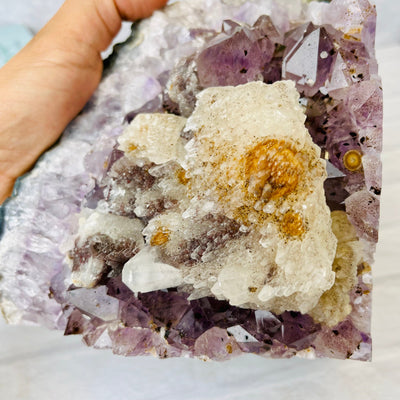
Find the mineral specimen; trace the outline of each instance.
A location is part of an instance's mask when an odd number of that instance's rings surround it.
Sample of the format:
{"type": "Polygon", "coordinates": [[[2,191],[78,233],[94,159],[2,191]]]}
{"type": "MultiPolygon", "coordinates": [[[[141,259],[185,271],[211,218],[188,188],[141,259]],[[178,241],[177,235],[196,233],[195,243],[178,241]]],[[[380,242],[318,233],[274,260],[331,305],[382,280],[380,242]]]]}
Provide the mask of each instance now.
{"type": "MultiPolygon", "coordinates": [[[[196,107],[189,119],[165,114],[139,114],[119,137],[120,148],[136,167],[149,163],[155,163],[148,173],[158,178],[147,190],[135,191],[135,215],[140,218],[153,200],[153,195],[167,197],[171,205],[148,220],[145,229],[139,226],[138,233],[142,232],[146,239],[146,247],[125,265],[122,276],[123,282],[135,292],[144,292],[176,286],[191,294],[189,300],[212,295],[233,305],[267,309],[279,313],[287,310],[309,312],[323,293],[332,286],[334,278],[332,267],[336,246],[336,239],[332,232],[329,209],[326,205],[323,183],[326,176],[325,161],[320,159],[320,148],[314,144],[304,125],[305,116],[298,102],[299,96],[292,81],[281,81],[271,85],[257,82],[231,87],[208,88],[198,94],[196,107]],[[180,137],[190,133],[194,137],[188,141],[180,137]]],[[[85,277],[90,269],[98,270],[94,265],[81,270],[85,277]]],[[[123,190],[114,186],[112,190],[119,192],[123,190]]]]}
{"type": "Polygon", "coordinates": [[[131,355],[153,354],[162,357],[191,356],[219,361],[246,352],[272,357],[308,356],[370,360],[371,264],[378,235],[382,112],[382,94],[374,55],[375,9],[367,0],[335,0],[331,2],[265,1],[192,0],[175,3],[134,27],[132,37],[109,61],[100,87],[83,112],[68,128],[59,145],[43,156],[32,173],[20,181],[17,195],[5,205],[3,237],[0,252],[2,311],[10,323],[29,322],[65,330],[65,334],[82,334],[86,343],[97,348],[112,348],[116,354],[131,355]]]}

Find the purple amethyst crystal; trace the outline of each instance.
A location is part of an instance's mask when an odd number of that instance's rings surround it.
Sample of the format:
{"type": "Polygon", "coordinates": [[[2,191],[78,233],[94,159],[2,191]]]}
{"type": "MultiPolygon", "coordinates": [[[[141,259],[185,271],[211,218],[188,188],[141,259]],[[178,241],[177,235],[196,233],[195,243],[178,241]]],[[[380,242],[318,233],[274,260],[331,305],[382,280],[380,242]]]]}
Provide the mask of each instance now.
{"type": "MultiPolygon", "coordinates": [[[[268,8],[262,0],[233,4],[219,0],[178,2],[139,25],[126,45],[121,47],[109,64],[99,88],[81,115],[68,128],[59,145],[44,155],[31,174],[21,180],[17,195],[4,206],[2,247],[0,251],[0,307],[10,323],[30,322],[64,330],[65,335],[82,334],[85,344],[98,348],[111,348],[115,354],[131,356],[152,354],[160,358],[186,356],[204,359],[225,360],[243,353],[253,353],[268,357],[312,356],[369,360],[371,356],[370,314],[371,310],[371,262],[378,237],[379,203],[381,188],[380,155],[382,144],[382,93],[374,54],[375,12],[367,0],[338,0],[316,3],[299,14],[300,8],[278,0],[268,8]],[[261,307],[256,301],[261,289],[255,285],[245,285],[245,298],[255,300],[242,303],[227,300],[215,287],[215,276],[206,275],[210,264],[220,267],[220,253],[233,263],[230,252],[232,243],[241,243],[241,252],[252,254],[252,245],[261,241],[248,229],[248,207],[244,204],[239,213],[225,213],[199,198],[188,197],[191,207],[182,208],[182,193],[195,187],[195,174],[190,175],[190,160],[184,164],[168,150],[171,143],[162,142],[167,135],[175,140],[176,152],[191,149],[197,134],[194,125],[185,125],[187,117],[192,118],[204,89],[228,86],[236,87],[256,81],[260,86],[283,80],[293,80],[305,113],[305,125],[327,164],[328,178],[323,184],[326,203],[330,213],[336,250],[331,267],[332,282],[303,313],[298,302],[291,310],[277,302],[272,307],[261,307]],[[118,141],[121,134],[139,120],[150,121],[152,115],[169,122],[164,126],[143,123],[150,139],[152,128],[162,131],[152,146],[160,150],[146,157],[142,154],[145,142],[122,150],[118,141]],[[193,219],[193,225],[182,224],[175,232],[166,228],[169,216],[183,214],[186,221],[193,219]],[[156,286],[163,276],[171,285],[156,286]],[[135,274],[142,264],[148,273],[135,274]],[[129,152],[137,151],[140,156],[130,157],[129,152]],[[195,215],[202,206],[204,214],[195,215]]],[[[257,173],[274,165],[285,165],[292,180],[291,162],[298,166],[302,158],[280,142],[263,142],[261,158],[247,164],[247,169],[262,167],[257,173]],[[273,162],[262,164],[271,155],[273,162]]],[[[304,233],[295,213],[288,213],[280,219],[288,242],[304,233]]],[[[274,290],[275,279],[279,279],[279,269],[271,268],[262,283],[274,290]]],[[[275,189],[285,199],[287,186],[279,181],[263,192],[268,198],[275,189]]],[[[233,201],[236,193],[225,188],[221,177],[218,196],[233,201]]],[[[257,216],[273,212],[260,200],[257,216]]],[[[242,286],[243,279],[233,276],[234,285],[242,286]]],[[[297,292],[286,296],[284,290],[278,297],[297,297],[297,292]]],[[[246,188],[252,185],[249,177],[246,188]]]]}
{"type": "Polygon", "coordinates": [[[299,90],[303,92],[306,96],[311,97],[316,94],[329,78],[331,68],[335,52],[332,40],[324,27],[317,27],[310,23],[293,30],[292,32],[288,32],[285,38],[285,49],[282,66],[282,77],[285,79],[291,79],[295,81],[299,90]]]}
{"type": "Polygon", "coordinates": [[[265,65],[271,61],[275,47],[273,42],[269,38],[264,30],[257,27],[252,28],[242,27],[237,27],[227,38],[223,32],[212,41],[199,55],[196,61],[200,87],[224,86],[241,84],[260,79],[265,65]]]}

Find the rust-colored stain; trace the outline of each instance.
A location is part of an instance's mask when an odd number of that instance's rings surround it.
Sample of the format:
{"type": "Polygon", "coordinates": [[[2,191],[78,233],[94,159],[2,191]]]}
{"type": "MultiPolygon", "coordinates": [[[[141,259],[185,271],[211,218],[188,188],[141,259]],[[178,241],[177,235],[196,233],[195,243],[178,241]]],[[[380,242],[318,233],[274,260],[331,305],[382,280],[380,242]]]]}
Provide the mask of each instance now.
{"type": "Polygon", "coordinates": [[[289,236],[294,236],[292,237],[301,236],[305,231],[305,229],[302,217],[299,213],[288,211],[283,217],[281,223],[281,229],[283,233],[289,236]]]}
{"type": "MultiPolygon", "coordinates": [[[[279,216],[264,212],[263,207],[270,201],[276,201],[278,206],[289,196],[294,194],[301,189],[301,185],[309,162],[309,155],[296,149],[293,144],[285,140],[265,139],[257,143],[250,145],[244,149],[240,149],[240,156],[236,158],[238,150],[234,148],[230,149],[229,145],[221,151],[213,142],[207,143],[207,153],[212,154],[211,161],[204,161],[203,165],[211,170],[212,176],[209,187],[217,192],[219,202],[230,211],[232,218],[247,226],[254,224],[263,224],[267,221],[283,222],[279,216]],[[229,158],[228,154],[232,154],[229,158]]],[[[306,230],[300,216],[294,216],[290,219],[287,215],[284,219],[282,231],[291,236],[299,236],[306,230]]],[[[183,176],[182,171],[177,171],[178,180],[181,173],[181,180],[183,176]]],[[[190,181],[188,184],[189,196],[191,195],[190,181]]]]}
{"type": "Polygon", "coordinates": [[[362,31],[362,27],[351,28],[346,34],[345,32],[344,36],[343,36],[345,40],[348,40],[361,41],[360,34],[361,36],[362,31]]]}
{"type": "Polygon", "coordinates": [[[128,148],[128,151],[131,152],[135,151],[138,147],[134,144],[130,144],[128,148]]]}
{"type": "Polygon", "coordinates": [[[368,263],[364,262],[359,266],[358,271],[358,275],[361,275],[366,273],[371,272],[371,267],[368,263]]]}
{"type": "Polygon", "coordinates": [[[166,244],[169,240],[170,235],[170,231],[166,228],[158,228],[156,232],[152,237],[150,241],[151,246],[160,246],[166,244]]]}
{"type": "Polygon", "coordinates": [[[186,175],[186,171],[182,168],[179,168],[176,172],[176,176],[179,182],[183,185],[187,185],[189,181],[189,180],[186,175]]]}
{"type": "MultiPolygon", "coordinates": [[[[249,221],[248,220],[250,215],[254,213],[254,209],[252,206],[248,206],[242,205],[244,206],[239,207],[234,210],[233,216],[235,220],[239,221],[245,225],[247,226],[249,225],[249,221]]],[[[261,222],[263,221],[263,215],[265,220],[265,214],[263,213],[258,213],[258,221],[261,222]]]]}
{"type": "Polygon", "coordinates": [[[275,199],[286,196],[295,191],[299,182],[300,178],[303,173],[303,167],[300,160],[296,157],[297,153],[284,141],[279,141],[274,140],[268,140],[258,144],[247,153],[245,161],[245,173],[248,192],[258,199],[265,200],[275,199]]]}
{"type": "Polygon", "coordinates": [[[343,158],[343,162],[345,167],[350,171],[355,171],[359,170],[362,166],[362,155],[359,151],[355,150],[351,150],[347,152],[346,152],[343,158]]]}

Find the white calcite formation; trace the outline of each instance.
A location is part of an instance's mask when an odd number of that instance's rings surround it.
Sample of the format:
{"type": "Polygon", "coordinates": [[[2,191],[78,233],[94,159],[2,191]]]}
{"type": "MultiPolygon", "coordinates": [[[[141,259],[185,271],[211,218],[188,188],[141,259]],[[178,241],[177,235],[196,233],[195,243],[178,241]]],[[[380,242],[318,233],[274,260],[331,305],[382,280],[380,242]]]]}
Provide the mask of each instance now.
{"type": "Polygon", "coordinates": [[[139,114],[125,131],[123,135],[119,138],[120,147],[129,157],[144,158],[156,164],[162,164],[171,161],[176,161],[184,152],[183,145],[180,139],[180,133],[185,125],[185,119],[181,117],[169,114],[159,114],[139,114]]]}
{"type": "Polygon", "coordinates": [[[85,211],[81,215],[79,222],[79,230],[75,244],[76,248],[80,250],[72,254],[68,259],[72,269],[71,278],[73,284],[78,287],[93,288],[99,281],[107,268],[117,264],[122,261],[127,261],[145,245],[141,233],[144,225],[137,219],[134,220],[116,215],[85,211]],[[106,251],[108,254],[106,258],[100,255],[106,251]]]}
{"type": "MultiPolygon", "coordinates": [[[[164,169],[164,175],[150,192],[174,194],[175,206],[151,218],[143,231],[147,245],[125,265],[122,275],[123,282],[134,292],[145,292],[172,287],[191,293],[191,299],[209,296],[227,300],[235,306],[267,309],[272,311],[297,310],[305,313],[314,307],[322,294],[333,285],[335,275],[332,268],[336,247],[336,239],[331,229],[330,211],[326,205],[323,184],[326,177],[325,161],[320,158],[320,149],[313,142],[304,126],[305,116],[299,102],[299,95],[291,81],[282,81],[271,85],[255,82],[235,87],[208,88],[199,94],[194,112],[188,119],[166,114],[143,114],[136,117],[119,139],[120,148],[131,161],[140,167],[152,162],[152,171],[164,169]]],[[[148,190],[138,190],[135,194],[135,203],[141,205],[141,197],[148,198],[148,190]]]]}
{"type": "Polygon", "coordinates": [[[156,261],[157,257],[155,253],[155,249],[148,246],[126,263],[123,268],[122,277],[123,282],[127,283],[130,289],[134,292],[147,292],[179,286],[182,282],[182,275],[180,270],[170,265],[159,262],[156,261]]]}

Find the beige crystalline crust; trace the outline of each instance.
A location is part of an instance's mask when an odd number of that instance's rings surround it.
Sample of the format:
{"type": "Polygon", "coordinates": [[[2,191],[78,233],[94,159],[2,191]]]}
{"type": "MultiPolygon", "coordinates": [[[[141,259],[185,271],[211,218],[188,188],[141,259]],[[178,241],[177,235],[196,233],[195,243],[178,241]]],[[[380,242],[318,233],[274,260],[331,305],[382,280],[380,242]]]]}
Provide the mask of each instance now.
{"type": "Polygon", "coordinates": [[[325,292],[321,297],[316,307],[309,312],[309,315],[313,317],[314,321],[333,327],[345,318],[352,310],[349,293],[351,288],[357,283],[357,268],[362,259],[362,247],[358,239],[354,228],[348,220],[346,213],[342,211],[333,211],[331,215],[332,217],[332,229],[338,241],[335,259],[333,265],[333,270],[335,273],[335,282],[331,289],[325,292]]]}
{"type": "Polygon", "coordinates": [[[137,116],[119,139],[120,147],[137,164],[149,161],[181,173],[170,179],[163,179],[159,185],[164,192],[179,194],[178,207],[152,218],[143,232],[147,247],[153,247],[156,251],[143,250],[134,258],[147,260],[141,269],[136,261],[129,260],[130,272],[123,275],[124,282],[135,291],[147,290],[147,277],[152,257],[155,271],[161,271],[160,263],[181,270],[179,275],[170,270],[168,275],[181,290],[189,291],[192,299],[212,295],[238,306],[267,309],[277,313],[287,310],[297,310],[305,313],[314,308],[322,294],[332,286],[335,275],[332,268],[336,247],[336,239],[331,229],[330,213],[325,201],[323,183],[326,177],[325,162],[320,159],[320,150],[312,141],[304,125],[305,116],[299,102],[299,95],[291,81],[281,81],[271,85],[255,82],[235,87],[208,88],[199,94],[195,110],[188,119],[164,114],[147,114],[137,116]],[[211,234],[206,218],[221,216],[230,223],[240,226],[238,234],[219,247],[203,253],[197,262],[189,266],[178,262],[183,242],[211,234]],[[186,145],[180,135],[182,130],[194,136],[186,145]],[[137,282],[146,282],[142,289],[137,282]]]}
{"type": "Polygon", "coordinates": [[[183,146],[179,140],[179,135],[185,124],[185,119],[178,116],[167,114],[139,114],[132,122],[119,139],[120,147],[126,154],[133,155],[138,158],[146,157],[149,161],[157,164],[161,164],[176,159],[179,155],[183,153],[183,146]]]}

